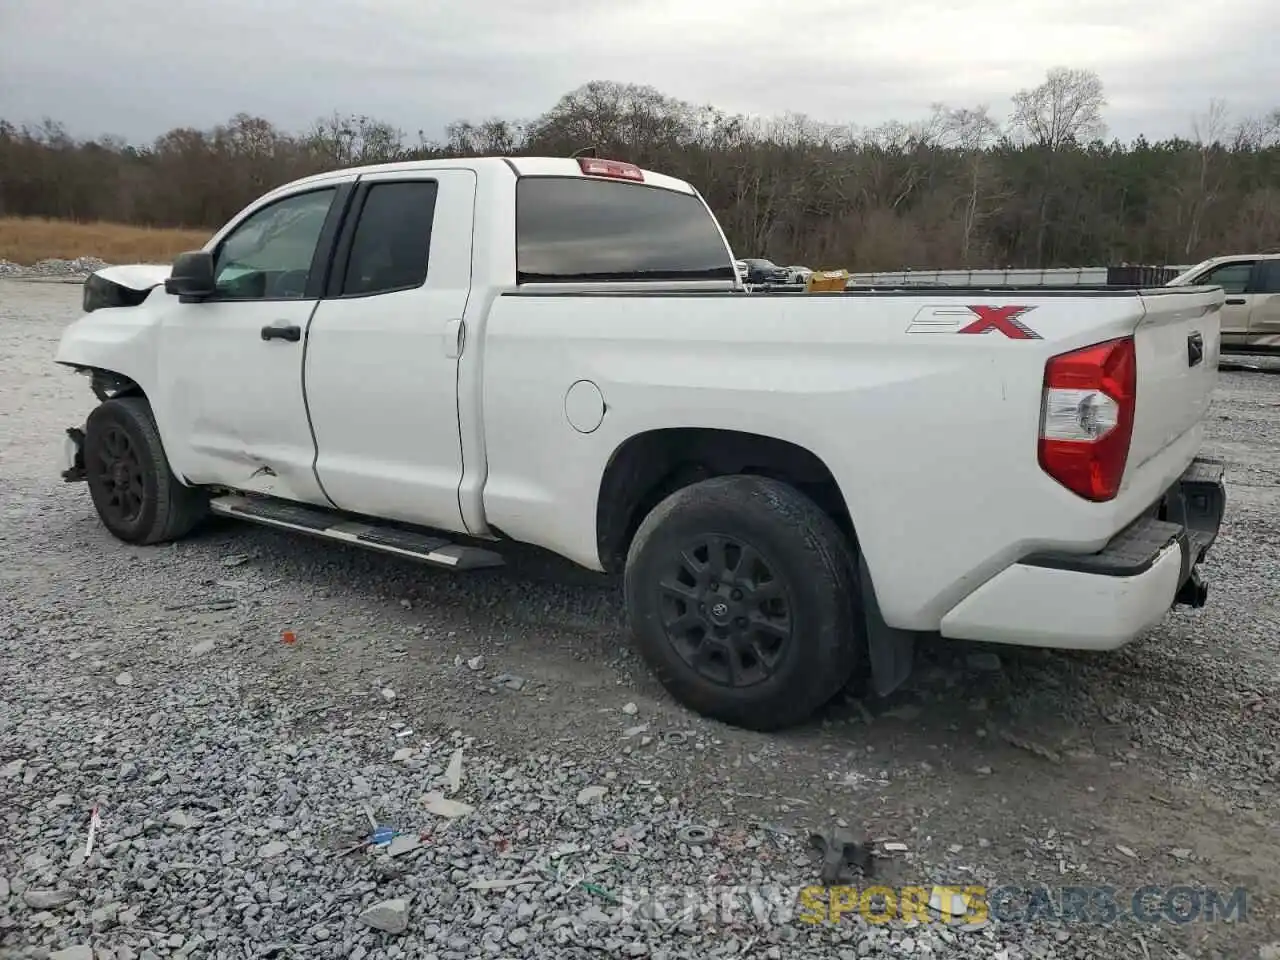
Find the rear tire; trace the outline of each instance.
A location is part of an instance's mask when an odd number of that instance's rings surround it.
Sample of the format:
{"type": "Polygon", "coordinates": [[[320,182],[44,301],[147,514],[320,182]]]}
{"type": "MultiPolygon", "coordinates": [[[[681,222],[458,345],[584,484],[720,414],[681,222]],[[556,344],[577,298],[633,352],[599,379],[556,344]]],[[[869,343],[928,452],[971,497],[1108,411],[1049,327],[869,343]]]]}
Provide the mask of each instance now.
{"type": "Polygon", "coordinates": [[[627,608],[639,652],[665,688],[683,704],[697,712],[737,726],[763,731],[783,728],[806,720],[844,685],[862,659],[866,643],[852,552],[834,520],[810,499],[784,483],[757,476],[738,475],[713,478],[678,490],[655,507],[640,525],[629,549],[624,579],[627,608]]]}
{"type": "Polygon", "coordinates": [[[179,539],[192,530],[207,514],[208,496],[204,491],[183,485],[170,469],[149,403],[142,397],[132,396],[104,401],[88,415],[85,432],[84,460],[91,499],[104,526],[118,539],[133,544],[153,544],[179,539]]]}

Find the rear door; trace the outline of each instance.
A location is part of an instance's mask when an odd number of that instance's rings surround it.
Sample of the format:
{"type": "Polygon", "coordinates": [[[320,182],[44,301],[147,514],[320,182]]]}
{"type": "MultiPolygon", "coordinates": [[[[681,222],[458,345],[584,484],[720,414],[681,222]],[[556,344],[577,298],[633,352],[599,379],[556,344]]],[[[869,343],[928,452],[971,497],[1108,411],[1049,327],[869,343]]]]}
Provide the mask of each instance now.
{"type": "Polygon", "coordinates": [[[1249,289],[1250,308],[1249,327],[1250,344],[1280,347],[1280,258],[1272,258],[1259,261],[1249,289]]]}
{"type": "Polygon", "coordinates": [[[457,401],[457,369],[463,342],[462,319],[470,292],[475,173],[465,169],[435,169],[430,171],[382,173],[362,177],[335,252],[328,288],[311,321],[305,364],[305,392],[317,446],[316,474],[326,494],[340,509],[455,531],[464,531],[458,497],[462,463],[457,401]]]}

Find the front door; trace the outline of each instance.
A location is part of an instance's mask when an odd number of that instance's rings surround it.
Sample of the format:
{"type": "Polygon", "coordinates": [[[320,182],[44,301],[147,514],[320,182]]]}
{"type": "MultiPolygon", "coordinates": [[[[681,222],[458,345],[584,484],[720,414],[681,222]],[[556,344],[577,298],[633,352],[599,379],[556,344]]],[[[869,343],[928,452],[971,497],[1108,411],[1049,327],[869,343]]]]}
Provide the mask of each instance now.
{"type": "Polygon", "coordinates": [[[350,185],[333,183],[278,199],[251,212],[221,240],[214,252],[217,293],[206,301],[183,304],[175,297],[161,325],[158,365],[164,423],[160,424],[175,469],[194,484],[215,484],[312,503],[326,502],[313,470],[315,449],[301,386],[306,328],[320,297],[329,241],[350,185]]]}
{"type": "Polygon", "coordinates": [[[463,466],[458,418],[457,387],[459,355],[466,346],[462,321],[470,292],[476,175],[465,169],[363,175],[337,246],[330,284],[311,321],[305,371],[306,392],[318,450],[316,471],[328,497],[343,510],[453,531],[465,531],[458,498],[463,466]]]}
{"type": "Polygon", "coordinates": [[[1226,297],[1221,316],[1221,340],[1224,347],[1242,345],[1246,340],[1250,324],[1250,296],[1247,292],[1255,261],[1249,260],[1239,260],[1217,265],[1194,279],[1192,283],[1199,285],[1221,286],[1226,297]]]}

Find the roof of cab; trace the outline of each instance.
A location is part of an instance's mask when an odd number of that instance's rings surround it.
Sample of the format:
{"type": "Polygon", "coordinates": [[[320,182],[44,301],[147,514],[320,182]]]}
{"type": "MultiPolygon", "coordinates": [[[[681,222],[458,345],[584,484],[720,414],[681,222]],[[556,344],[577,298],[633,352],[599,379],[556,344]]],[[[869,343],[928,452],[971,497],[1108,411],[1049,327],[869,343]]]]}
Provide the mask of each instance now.
{"type": "MultiPolygon", "coordinates": [[[[371,174],[429,171],[433,169],[474,169],[478,172],[498,169],[515,172],[519,176],[589,177],[582,170],[576,159],[559,157],[474,157],[403,161],[332,170],[298,179],[279,188],[284,189],[341,178],[371,174]]],[[[686,182],[654,171],[642,170],[645,184],[684,193],[694,193],[693,187],[686,182]]],[[[591,177],[591,179],[608,179],[601,177],[591,177]]]]}

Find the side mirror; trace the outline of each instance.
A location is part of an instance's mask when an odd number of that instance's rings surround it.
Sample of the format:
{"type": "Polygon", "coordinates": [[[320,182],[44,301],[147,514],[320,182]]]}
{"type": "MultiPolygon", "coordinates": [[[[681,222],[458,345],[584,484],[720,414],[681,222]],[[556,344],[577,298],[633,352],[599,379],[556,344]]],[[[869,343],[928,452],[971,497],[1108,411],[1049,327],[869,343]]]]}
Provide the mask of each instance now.
{"type": "Polygon", "coordinates": [[[173,262],[170,276],[165,281],[165,289],[167,293],[178,296],[181,303],[198,302],[215,294],[214,264],[212,255],[205,251],[192,251],[178,255],[173,262]]]}

